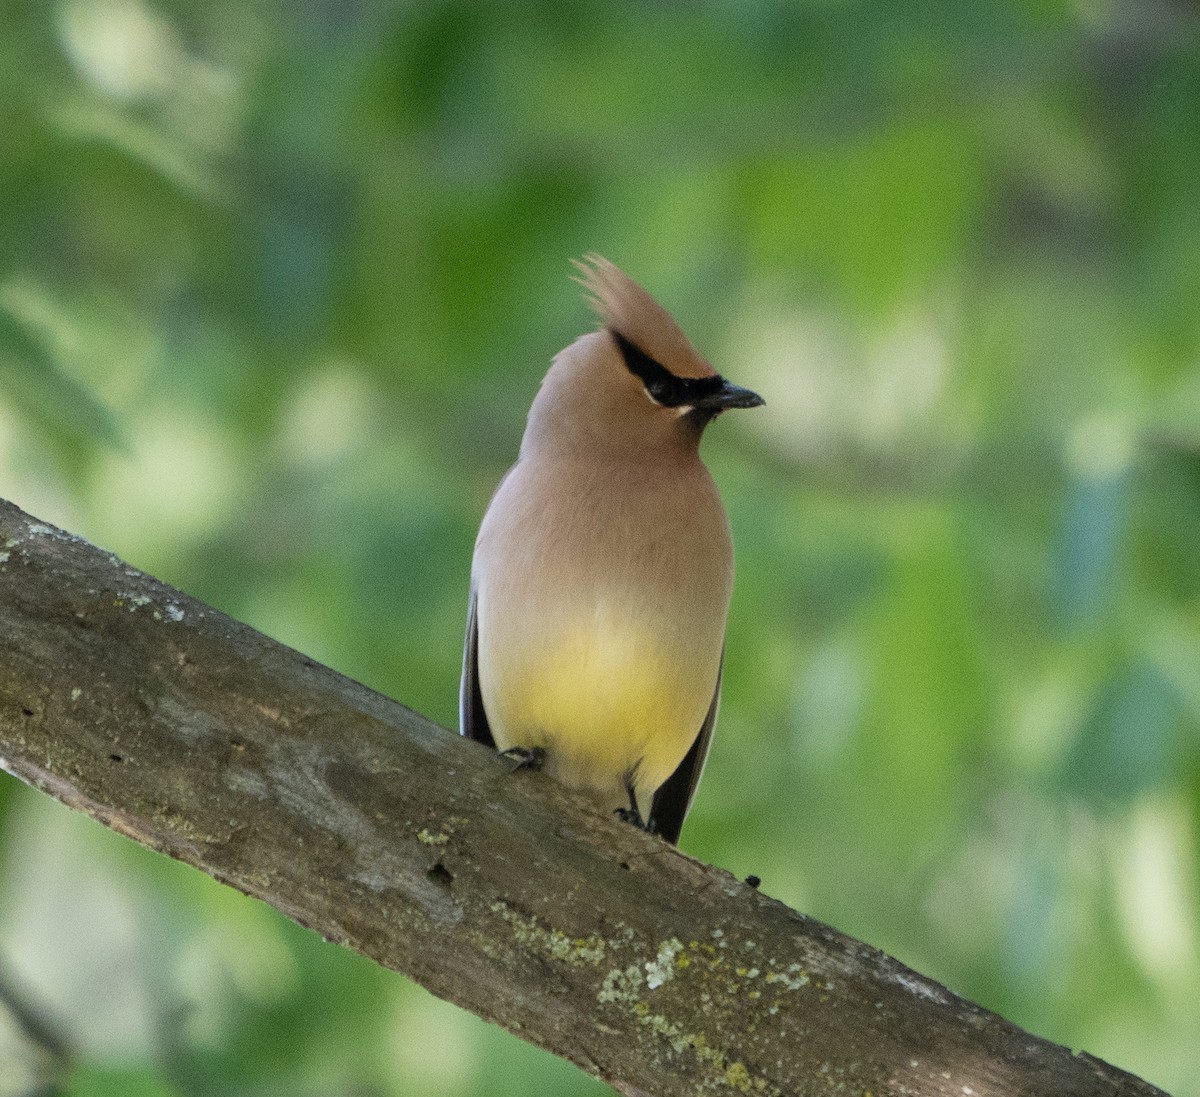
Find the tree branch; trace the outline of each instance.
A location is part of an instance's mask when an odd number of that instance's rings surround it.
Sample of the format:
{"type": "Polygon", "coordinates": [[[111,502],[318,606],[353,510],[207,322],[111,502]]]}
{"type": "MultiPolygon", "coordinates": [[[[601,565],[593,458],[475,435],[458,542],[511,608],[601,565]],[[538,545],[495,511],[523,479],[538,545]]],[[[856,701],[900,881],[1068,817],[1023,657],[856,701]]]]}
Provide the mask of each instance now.
{"type": "Polygon", "coordinates": [[[629,1094],[682,1095],[723,1088],[757,1094],[1053,1095],[1067,1097],[1158,1094],[1160,1090],[1092,1058],[1037,1039],[872,949],[789,909],[717,869],[697,862],[535,775],[514,776],[496,755],[68,535],[0,501],[0,766],[144,845],[178,858],[571,1062],[629,1094]]]}

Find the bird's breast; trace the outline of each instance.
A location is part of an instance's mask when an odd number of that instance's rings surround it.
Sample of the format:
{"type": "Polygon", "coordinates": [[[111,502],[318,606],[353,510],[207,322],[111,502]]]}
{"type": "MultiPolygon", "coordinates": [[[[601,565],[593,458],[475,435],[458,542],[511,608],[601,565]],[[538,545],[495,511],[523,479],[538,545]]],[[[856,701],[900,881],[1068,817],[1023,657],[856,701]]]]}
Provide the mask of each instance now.
{"type": "Polygon", "coordinates": [[[632,483],[614,499],[612,485],[577,477],[570,485],[530,482],[519,464],[502,485],[482,525],[474,567],[480,689],[498,748],[544,746],[550,772],[570,785],[619,790],[631,776],[639,788],[655,789],[674,771],[698,733],[714,697],[719,672],[732,569],[728,524],[707,472],[699,464],[686,481],[672,484],[632,483]]]}

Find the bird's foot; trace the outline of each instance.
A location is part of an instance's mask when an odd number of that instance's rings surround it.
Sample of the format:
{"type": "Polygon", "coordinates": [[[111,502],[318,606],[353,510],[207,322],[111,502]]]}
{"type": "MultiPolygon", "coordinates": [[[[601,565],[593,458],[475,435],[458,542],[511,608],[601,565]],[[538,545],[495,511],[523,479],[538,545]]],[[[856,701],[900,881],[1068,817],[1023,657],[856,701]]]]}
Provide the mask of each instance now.
{"type": "Polygon", "coordinates": [[[648,833],[654,834],[657,830],[653,818],[649,821],[644,820],[637,805],[636,797],[631,786],[628,790],[629,808],[620,808],[614,809],[614,813],[622,820],[631,824],[648,833]]]}
{"type": "Polygon", "coordinates": [[[643,830],[650,831],[650,826],[645,822],[636,806],[628,808],[618,808],[614,809],[614,814],[623,821],[631,824],[643,830]]]}
{"type": "Polygon", "coordinates": [[[530,748],[515,746],[499,752],[502,756],[508,758],[512,763],[511,772],[522,770],[540,771],[545,763],[546,752],[543,747],[534,747],[530,748]]]}

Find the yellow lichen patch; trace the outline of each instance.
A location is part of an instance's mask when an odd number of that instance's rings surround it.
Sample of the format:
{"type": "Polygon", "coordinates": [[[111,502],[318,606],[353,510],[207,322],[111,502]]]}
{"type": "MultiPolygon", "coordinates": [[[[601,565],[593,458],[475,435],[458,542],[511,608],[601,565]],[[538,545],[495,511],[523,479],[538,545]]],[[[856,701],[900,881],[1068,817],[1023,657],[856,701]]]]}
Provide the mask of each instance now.
{"type": "Polygon", "coordinates": [[[749,1092],[752,1087],[750,1073],[743,1062],[737,1061],[726,1068],[725,1075],[726,1083],[742,1092],[749,1092]]]}
{"type": "Polygon", "coordinates": [[[764,977],[767,983],[780,983],[789,990],[796,991],[810,984],[810,978],[807,972],[803,971],[798,964],[791,964],[786,972],[767,971],[764,977]]]}
{"type": "MultiPolygon", "coordinates": [[[[672,1039],[672,1046],[678,1052],[690,1047],[700,1061],[712,1067],[718,1072],[714,1079],[718,1085],[722,1083],[744,1093],[754,1092],[775,1097],[780,1097],[780,1090],[770,1086],[760,1077],[753,1077],[748,1067],[740,1060],[730,1063],[724,1053],[711,1045],[703,1034],[681,1034],[672,1039]]],[[[675,1029],[665,1019],[657,1018],[663,1022],[661,1029],[675,1029]]],[[[667,1035],[667,1031],[660,1031],[661,1035],[667,1035]]]]}
{"type": "MultiPolygon", "coordinates": [[[[612,969],[606,976],[598,996],[600,1002],[628,1009],[627,1015],[662,1041],[678,1056],[690,1052],[706,1068],[707,1078],[704,1089],[730,1088],[742,1093],[760,1094],[764,1097],[780,1097],[780,1092],[761,1077],[755,1077],[744,1061],[734,1061],[703,1032],[689,1032],[662,1012],[652,1009],[648,995],[661,984],[654,981],[667,970],[673,974],[688,969],[688,977],[701,980],[693,990],[703,1000],[712,1000],[703,988],[711,979],[709,971],[728,981],[731,969],[722,963],[723,957],[708,958],[699,966],[694,961],[705,947],[693,942],[686,946],[674,938],[660,945],[655,961],[612,969]]],[[[749,968],[738,971],[743,980],[760,976],[758,969],[749,968]]],[[[747,989],[744,981],[728,987],[730,992],[747,989]]],[[[751,1000],[762,995],[758,990],[747,990],[751,1000]]]]}
{"type": "Polygon", "coordinates": [[[503,902],[497,901],[490,905],[491,912],[499,914],[513,929],[516,941],[526,947],[541,951],[562,962],[574,964],[580,963],[599,964],[605,957],[609,945],[603,938],[593,935],[583,938],[572,938],[557,929],[551,930],[539,925],[536,917],[526,917],[512,910],[503,902]]]}
{"type": "Polygon", "coordinates": [[[417,834],[418,840],[423,844],[433,846],[442,846],[447,844],[456,831],[456,827],[468,825],[469,820],[460,816],[450,816],[445,822],[441,824],[436,832],[428,828],[422,828],[417,834]]]}
{"type": "Polygon", "coordinates": [[[791,991],[808,984],[807,974],[798,979],[799,969],[785,974],[777,970],[737,964],[735,952],[745,955],[735,938],[727,941],[718,933],[703,941],[670,938],[656,944],[652,956],[630,927],[619,926],[605,937],[574,938],[539,923],[537,918],[515,910],[499,899],[488,908],[510,927],[509,946],[515,951],[535,951],[553,960],[570,965],[599,965],[607,958],[622,960],[604,971],[596,1000],[606,1008],[611,1024],[598,1023],[597,1030],[614,1035],[629,1032],[631,1027],[647,1034],[666,1056],[691,1057],[703,1076],[698,1088],[704,1092],[726,1090],[772,1097],[782,1097],[782,1092],[754,1070],[752,1057],[736,1058],[713,1040],[711,1033],[691,1027],[705,1024],[704,1017],[719,1025],[740,1008],[750,1008],[749,1031],[754,1042],[759,1021],[775,1013],[791,991]],[[684,1014],[671,1016],[676,1002],[691,1002],[700,1012],[685,1008],[684,1014]],[[766,984],[772,984],[770,998],[764,1001],[766,984]]]}

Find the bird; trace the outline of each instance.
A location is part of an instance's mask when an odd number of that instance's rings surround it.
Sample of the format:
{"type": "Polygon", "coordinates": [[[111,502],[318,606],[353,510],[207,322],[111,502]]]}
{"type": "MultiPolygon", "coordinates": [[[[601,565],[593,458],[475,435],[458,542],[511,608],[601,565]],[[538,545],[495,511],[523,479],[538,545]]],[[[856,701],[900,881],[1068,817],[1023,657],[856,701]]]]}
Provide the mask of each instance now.
{"type": "Polygon", "coordinates": [[[669,312],[623,270],[597,254],[571,261],[600,324],[555,355],[530,408],[517,461],[502,479],[485,512],[474,548],[460,694],[460,732],[570,787],[586,791],[603,807],[676,845],[704,766],[717,715],[733,572],[733,548],[728,515],[698,448],[706,426],[724,411],[761,406],[761,396],[725,380],[693,347],[669,312]]]}

